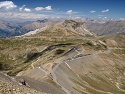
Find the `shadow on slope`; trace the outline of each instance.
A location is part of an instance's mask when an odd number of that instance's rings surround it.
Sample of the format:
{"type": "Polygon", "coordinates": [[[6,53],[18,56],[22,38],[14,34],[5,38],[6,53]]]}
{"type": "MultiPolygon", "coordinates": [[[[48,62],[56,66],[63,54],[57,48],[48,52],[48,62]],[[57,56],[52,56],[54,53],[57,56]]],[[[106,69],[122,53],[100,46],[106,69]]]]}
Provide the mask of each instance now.
{"type": "MultiPolygon", "coordinates": [[[[47,47],[46,49],[40,52],[30,53],[27,55],[27,59],[24,63],[30,62],[31,61],[39,57],[40,56],[41,56],[47,52],[52,51],[54,49],[58,48],[59,47],[63,47],[68,46],[73,44],[71,43],[67,43],[65,44],[58,44],[47,47]]],[[[59,50],[58,49],[57,54],[63,53],[65,51],[59,50]]]]}

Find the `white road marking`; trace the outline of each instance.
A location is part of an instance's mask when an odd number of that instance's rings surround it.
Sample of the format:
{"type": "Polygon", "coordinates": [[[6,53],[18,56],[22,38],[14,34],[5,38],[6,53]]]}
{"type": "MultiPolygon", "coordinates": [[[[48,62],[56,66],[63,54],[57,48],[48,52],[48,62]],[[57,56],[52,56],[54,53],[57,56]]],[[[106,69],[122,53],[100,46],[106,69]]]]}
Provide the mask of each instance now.
{"type": "Polygon", "coordinates": [[[69,67],[69,63],[68,65],[65,61],[65,63],[68,67],[68,68],[72,70],[70,66],[69,67]]]}
{"type": "Polygon", "coordinates": [[[43,68],[39,67],[37,67],[47,75],[48,74],[43,68]]]}

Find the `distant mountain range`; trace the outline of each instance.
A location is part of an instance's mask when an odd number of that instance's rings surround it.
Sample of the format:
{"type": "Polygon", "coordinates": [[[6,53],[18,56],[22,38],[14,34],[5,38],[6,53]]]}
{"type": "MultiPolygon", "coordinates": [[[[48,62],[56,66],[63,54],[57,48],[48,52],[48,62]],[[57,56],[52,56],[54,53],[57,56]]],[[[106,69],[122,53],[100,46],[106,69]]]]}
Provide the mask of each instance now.
{"type": "MultiPolygon", "coordinates": [[[[79,22],[71,20],[65,20],[65,23],[62,25],[64,25],[68,28],[66,29],[73,29],[71,30],[75,29],[77,32],[78,33],[86,33],[83,31],[87,31],[96,35],[105,35],[119,33],[124,33],[125,31],[125,21],[120,21],[104,20],[96,20],[90,19],[86,19],[83,21],[79,22]],[[71,24],[74,25],[72,28],[71,24]],[[79,28],[74,28],[76,27],[77,27],[79,28]],[[78,23],[73,23],[76,22],[78,23]]],[[[53,28],[53,23],[57,23],[56,22],[45,19],[43,20],[32,21],[21,23],[16,23],[10,22],[0,21],[0,37],[8,37],[19,36],[35,30],[38,29],[51,25],[50,27],[53,28]]],[[[63,21],[59,21],[57,22],[61,22],[63,21]]]]}
{"type": "Polygon", "coordinates": [[[6,22],[0,21],[0,37],[5,37],[16,36],[22,33],[20,31],[21,26],[15,23],[6,22]]]}
{"type": "Polygon", "coordinates": [[[125,21],[88,21],[90,22],[86,22],[86,26],[89,31],[97,35],[106,35],[118,33],[125,33],[125,21]]]}
{"type": "Polygon", "coordinates": [[[42,20],[39,20],[32,22],[19,23],[15,23],[11,22],[0,21],[0,37],[9,37],[22,35],[30,31],[32,31],[43,27],[51,23],[51,21],[49,21],[46,19],[42,20]]]}

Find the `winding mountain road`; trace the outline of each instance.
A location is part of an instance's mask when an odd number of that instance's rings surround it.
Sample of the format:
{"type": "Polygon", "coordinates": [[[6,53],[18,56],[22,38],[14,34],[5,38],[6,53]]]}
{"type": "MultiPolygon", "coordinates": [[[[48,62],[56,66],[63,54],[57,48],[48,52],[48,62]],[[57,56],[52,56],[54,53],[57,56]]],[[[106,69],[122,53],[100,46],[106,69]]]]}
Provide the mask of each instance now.
{"type": "MultiPolygon", "coordinates": [[[[57,69],[61,64],[65,63],[69,69],[71,69],[71,68],[67,62],[66,61],[65,59],[65,62],[64,61],[64,60],[62,61],[55,66],[52,71],[52,77],[54,82],[58,85],[68,94],[72,94],[71,91],[66,88],[60,84],[57,80],[57,78],[55,72],[57,69]]],[[[102,52],[103,51],[99,51],[89,55],[90,57],[90,55],[93,56],[103,53],[108,54],[112,51],[110,50],[120,49],[120,50],[125,48],[108,48],[107,50],[102,52]]],[[[92,89],[101,93],[108,94],[114,94],[110,92],[106,92],[104,91],[98,90],[94,88],[89,85],[90,86],[86,86],[91,88],[92,88],[92,89]]],[[[74,57],[73,59],[74,55],[71,60],[67,60],[68,61],[75,61],[73,60],[78,59],[86,56],[87,58],[87,55],[84,55],[82,56],[74,59],[74,57]]],[[[76,56],[80,54],[81,54],[75,47],[74,50],[78,53],[74,56],[76,56]]],[[[87,81],[86,83],[88,84],[87,81]]],[[[89,93],[88,92],[88,94],[89,94],[89,93]]]]}

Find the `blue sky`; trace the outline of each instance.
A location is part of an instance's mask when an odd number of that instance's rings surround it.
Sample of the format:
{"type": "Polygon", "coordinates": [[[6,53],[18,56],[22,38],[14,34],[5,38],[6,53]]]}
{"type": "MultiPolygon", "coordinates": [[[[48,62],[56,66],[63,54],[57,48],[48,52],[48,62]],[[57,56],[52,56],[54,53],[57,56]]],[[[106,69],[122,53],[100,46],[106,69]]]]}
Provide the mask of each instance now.
{"type": "Polygon", "coordinates": [[[98,18],[102,18],[109,19],[107,18],[114,19],[118,19],[122,18],[125,19],[125,0],[14,0],[8,1],[4,0],[0,0],[0,17],[2,18],[6,16],[10,18],[15,18],[15,19],[20,17],[22,20],[24,16],[25,19],[29,18],[28,19],[34,18],[35,19],[33,16],[36,16],[36,18],[41,18],[39,17],[47,18],[51,17],[52,18],[58,18],[65,17],[63,18],[74,17],[78,18],[81,17],[98,18]]]}

